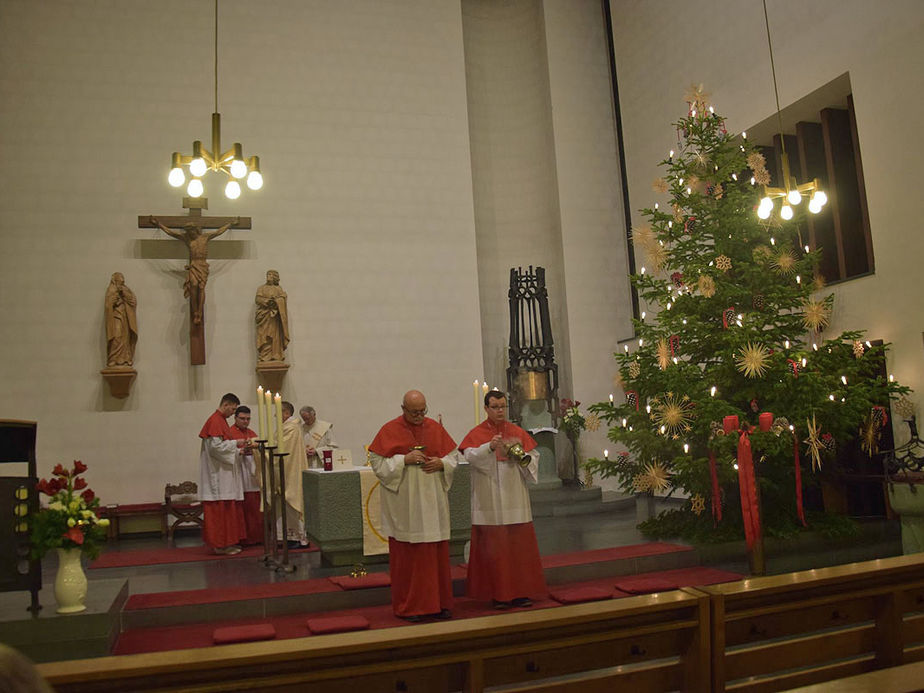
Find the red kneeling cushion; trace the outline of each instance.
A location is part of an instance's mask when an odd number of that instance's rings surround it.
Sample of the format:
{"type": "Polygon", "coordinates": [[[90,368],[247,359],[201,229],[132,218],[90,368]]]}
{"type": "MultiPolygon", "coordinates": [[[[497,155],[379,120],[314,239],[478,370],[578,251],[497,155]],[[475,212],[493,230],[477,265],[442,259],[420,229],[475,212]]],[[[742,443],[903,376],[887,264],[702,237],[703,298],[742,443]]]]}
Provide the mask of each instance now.
{"type": "Polygon", "coordinates": [[[614,585],[617,589],[630,594],[644,594],[669,591],[677,589],[679,586],[676,581],[667,578],[655,576],[646,577],[644,576],[637,576],[622,579],[614,585]]]}
{"type": "Polygon", "coordinates": [[[368,629],[370,625],[369,621],[364,617],[360,615],[347,615],[336,617],[315,618],[307,620],[307,625],[310,632],[317,635],[362,630],[368,629]]]}
{"type": "Polygon", "coordinates": [[[348,576],[336,576],[327,578],[335,584],[346,590],[360,589],[390,586],[390,575],[386,572],[380,572],[376,573],[370,573],[363,576],[356,577],[348,576]]]}
{"type": "Polygon", "coordinates": [[[572,604],[591,601],[596,601],[608,599],[612,598],[612,591],[602,587],[594,586],[584,586],[580,587],[563,587],[550,590],[550,595],[552,599],[562,604],[572,604]]]}
{"type": "Polygon", "coordinates": [[[218,628],[213,631],[213,642],[216,644],[224,644],[262,640],[274,639],[276,635],[276,629],[272,624],[268,623],[259,624],[236,626],[218,628]]]}

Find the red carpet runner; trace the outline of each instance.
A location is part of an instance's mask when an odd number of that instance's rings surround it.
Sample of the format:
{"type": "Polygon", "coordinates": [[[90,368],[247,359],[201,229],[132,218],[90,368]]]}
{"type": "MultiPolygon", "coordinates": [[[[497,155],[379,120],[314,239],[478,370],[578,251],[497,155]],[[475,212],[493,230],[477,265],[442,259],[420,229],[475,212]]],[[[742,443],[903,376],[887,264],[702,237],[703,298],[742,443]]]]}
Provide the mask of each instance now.
{"type": "MultiPolygon", "coordinates": [[[[306,613],[255,619],[241,619],[207,623],[137,629],[121,633],[112,654],[120,655],[214,646],[213,635],[215,628],[270,623],[275,627],[277,640],[311,636],[307,624],[308,618],[360,615],[369,621],[369,628],[376,629],[408,625],[407,622],[395,617],[390,604],[320,613],[306,613]]],[[[739,574],[706,567],[691,567],[633,576],[638,581],[648,579],[673,582],[680,586],[694,586],[733,581],[742,578],[739,574]]],[[[457,598],[453,612],[455,620],[498,614],[487,602],[457,598]]],[[[612,576],[606,578],[570,584],[571,588],[598,587],[612,592],[612,599],[632,596],[617,589],[615,585],[626,577],[612,576]]],[[[548,599],[535,602],[533,608],[553,608],[561,605],[556,601],[548,599]]],[[[318,589],[322,580],[297,581],[311,584],[318,589]]],[[[322,579],[335,589],[339,589],[327,580],[322,579]]],[[[136,595],[132,600],[147,595],[136,595]]],[[[196,590],[202,592],[213,590],[196,590]]]]}

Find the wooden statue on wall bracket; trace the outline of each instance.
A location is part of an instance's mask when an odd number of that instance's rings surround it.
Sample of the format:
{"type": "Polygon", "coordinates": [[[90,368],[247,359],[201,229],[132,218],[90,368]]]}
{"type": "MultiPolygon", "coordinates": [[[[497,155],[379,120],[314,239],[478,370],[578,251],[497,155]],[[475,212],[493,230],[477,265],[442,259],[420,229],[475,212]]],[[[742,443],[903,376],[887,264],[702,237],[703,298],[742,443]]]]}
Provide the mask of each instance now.
{"type": "Polygon", "coordinates": [[[209,270],[207,259],[208,242],[230,229],[251,229],[251,219],[247,217],[206,217],[201,215],[201,209],[207,209],[207,198],[184,198],[183,206],[191,211],[187,216],[138,216],[138,228],[158,228],[173,238],[184,242],[189,252],[189,262],[186,266],[187,276],[184,285],[184,294],[189,300],[190,334],[190,365],[205,365],[205,317],[204,313],[205,291],[209,270]],[[172,226],[181,227],[176,230],[172,226]]]}
{"type": "Polygon", "coordinates": [[[266,283],[258,288],[255,298],[256,308],[255,318],[257,361],[256,369],[264,386],[276,391],[281,390],[281,381],[289,366],[285,362],[285,350],[290,340],[288,321],[287,294],[279,285],[280,278],[278,271],[271,269],[266,272],[266,283]]]}
{"type": "Polygon", "coordinates": [[[134,293],[125,283],[124,276],[119,272],[114,272],[105,295],[105,321],[107,344],[107,367],[100,372],[109,385],[111,394],[114,398],[123,399],[127,397],[137,372],[133,367],[134,352],[138,337],[137,316],[136,312],[137,300],[134,293]]]}

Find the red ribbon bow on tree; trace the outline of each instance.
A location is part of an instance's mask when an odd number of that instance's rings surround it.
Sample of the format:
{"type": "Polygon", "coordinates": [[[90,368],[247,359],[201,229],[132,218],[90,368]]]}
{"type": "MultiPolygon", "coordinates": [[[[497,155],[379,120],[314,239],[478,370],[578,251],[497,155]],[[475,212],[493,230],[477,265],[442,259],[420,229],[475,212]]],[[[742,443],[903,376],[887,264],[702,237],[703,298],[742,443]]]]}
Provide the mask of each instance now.
{"type": "MultiPolygon", "coordinates": [[[[750,439],[750,433],[754,430],[754,426],[744,425],[739,427],[739,416],[732,415],[724,417],[723,424],[723,430],[727,435],[738,430],[739,436],[737,451],[737,458],[742,514],[746,540],[749,549],[753,548],[754,543],[761,539],[762,533],[757,485],[750,439]]],[[[759,426],[761,431],[769,431],[773,420],[773,414],[769,412],[759,414],[759,426]]]]}

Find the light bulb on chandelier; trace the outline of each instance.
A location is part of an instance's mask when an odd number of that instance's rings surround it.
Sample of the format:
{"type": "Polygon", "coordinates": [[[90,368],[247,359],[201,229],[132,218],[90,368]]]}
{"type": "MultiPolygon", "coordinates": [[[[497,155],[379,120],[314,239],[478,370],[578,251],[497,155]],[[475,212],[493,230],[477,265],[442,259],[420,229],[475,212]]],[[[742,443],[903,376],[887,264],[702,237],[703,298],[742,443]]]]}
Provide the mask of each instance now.
{"type": "Polygon", "coordinates": [[[226,197],[233,200],[239,198],[241,193],[241,188],[239,183],[235,180],[229,180],[225,187],[225,193],[226,197]]]}
{"type": "Polygon", "coordinates": [[[192,178],[187,187],[187,194],[191,197],[196,198],[201,196],[204,190],[204,187],[201,180],[197,178],[192,178]]]}

